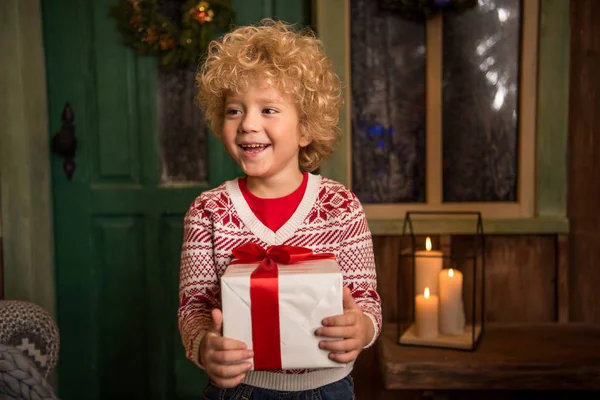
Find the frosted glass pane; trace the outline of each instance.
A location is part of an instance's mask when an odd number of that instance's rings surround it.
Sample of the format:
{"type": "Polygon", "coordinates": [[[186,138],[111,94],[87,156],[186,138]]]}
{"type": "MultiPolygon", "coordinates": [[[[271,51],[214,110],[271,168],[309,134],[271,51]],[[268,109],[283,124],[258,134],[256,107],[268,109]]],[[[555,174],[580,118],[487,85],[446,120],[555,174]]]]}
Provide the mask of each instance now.
{"type": "Polygon", "coordinates": [[[443,198],[445,202],[478,202],[515,201],[518,175],[518,118],[521,2],[517,0],[479,0],[478,7],[463,13],[445,17],[443,25],[443,198]]]}
{"type": "Polygon", "coordinates": [[[425,26],[423,22],[418,23],[404,20],[395,14],[381,10],[378,1],[366,0],[351,0],[351,103],[352,155],[352,189],[363,203],[425,202],[425,26]]]}
{"type": "Polygon", "coordinates": [[[197,90],[194,79],[197,66],[166,71],[160,71],[158,77],[158,104],[159,148],[161,164],[161,183],[180,182],[205,182],[207,178],[207,129],[201,112],[194,99],[197,90]]]}

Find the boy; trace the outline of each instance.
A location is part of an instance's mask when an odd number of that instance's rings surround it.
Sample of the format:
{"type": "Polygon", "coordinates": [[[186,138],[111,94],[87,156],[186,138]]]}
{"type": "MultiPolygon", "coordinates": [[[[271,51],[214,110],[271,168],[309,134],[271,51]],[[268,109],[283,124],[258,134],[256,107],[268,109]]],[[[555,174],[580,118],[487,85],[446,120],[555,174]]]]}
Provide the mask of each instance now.
{"type": "Polygon", "coordinates": [[[181,261],[179,327],[188,358],[207,371],[211,381],[203,393],[207,399],[239,398],[252,399],[278,398],[284,390],[292,398],[353,399],[353,384],[349,374],[360,351],[373,344],[381,329],[380,299],[376,289],[376,277],[371,236],[363,210],[357,198],[341,184],[311,173],[331,154],[340,137],[337,125],[341,103],[340,81],[333,71],[320,42],[311,33],[300,34],[287,24],[268,20],[257,26],[242,27],[211,43],[208,56],[197,78],[199,85],[199,101],[214,132],[223,142],[230,156],[239,164],[246,175],[203,193],[194,201],[186,215],[181,261]],[[252,241],[264,248],[280,244],[307,247],[318,253],[334,253],[343,273],[344,283],[344,315],[327,317],[315,334],[323,339],[319,346],[335,361],[348,364],[344,367],[314,370],[249,371],[253,354],[242,342],[222,337],[222,321],[219,279],[232,259],[232,249],[252,241]]]}

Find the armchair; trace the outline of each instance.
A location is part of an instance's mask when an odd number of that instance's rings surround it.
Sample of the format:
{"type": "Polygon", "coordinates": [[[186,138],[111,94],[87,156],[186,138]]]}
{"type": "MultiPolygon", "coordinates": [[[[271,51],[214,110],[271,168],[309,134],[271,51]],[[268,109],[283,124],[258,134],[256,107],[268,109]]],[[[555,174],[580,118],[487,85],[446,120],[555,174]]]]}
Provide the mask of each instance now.
{"type": "Polygon", "coordinates": [[[32,303],[20,301],[0,301],[0,399],[22,400],[56,399],[52,389],[47,379],[55,367],[58,360],[59,348],[59,334],[57,326],[46,310],[32,303]]]}

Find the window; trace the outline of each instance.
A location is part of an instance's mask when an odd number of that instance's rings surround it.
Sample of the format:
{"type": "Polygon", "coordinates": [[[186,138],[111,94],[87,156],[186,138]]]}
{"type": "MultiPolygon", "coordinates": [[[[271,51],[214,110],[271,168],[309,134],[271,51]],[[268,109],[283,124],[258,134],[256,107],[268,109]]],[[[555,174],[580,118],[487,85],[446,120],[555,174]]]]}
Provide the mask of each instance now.
{"type": "MultiPolygon", "coordinates": [[[[554,173],[547,169],[539,171],[540,157],[535,143],[541,139],[537,121],[544,117],[556,118],[562,133],[555,138],[554,149],[563,147],[564,158],[552,167],[561,177],[566,166],[566,98],[561,98],[559,107],[552,110],[544,104],[538,109],[538,84],[546,74],[537,68],[553,69],[552,76],[568,78],[568,67],[545,64],[538,49],[548,49],[540,39],[540,14],[545,1],[501,0],[480,0],[476,8],[451,16],[435,17],[425,22],[408,21],[384,8],[379,1],[361,0],[317,1],[317,31],[345,84],[345,108],[341,116],[340,126],[345,136],[344,147],[321,172],[346,184],[360,197],[370,222],[401,220],[406,211],[481,211],[485,220],[501,220],[505,227],[519,221],[535,219],[537,224],[548,222],[547,217],[538,211],[540,199],[536,198],[540,180],[554,173]],[[342,8],[346,19],[334,21],[333,15],[341,15],[342,8]]],[[[563,222],[532,230],[567,230],[564,208],[566,177],[549,182],[559,193],[560,212],[551,214],[563,222]]],[[[548,7],[547,17],[558,20],[564,10],[548,7]]],[[[568,61],[568,52],[560,53],[568,61]]]]}

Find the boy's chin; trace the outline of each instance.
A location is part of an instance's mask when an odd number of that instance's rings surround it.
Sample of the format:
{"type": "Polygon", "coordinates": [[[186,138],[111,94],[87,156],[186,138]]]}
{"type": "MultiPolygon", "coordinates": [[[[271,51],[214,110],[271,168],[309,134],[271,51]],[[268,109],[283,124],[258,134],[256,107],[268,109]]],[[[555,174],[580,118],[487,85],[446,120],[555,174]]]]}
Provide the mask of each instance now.
{"type": "Polygon", "coordinates": [[[257,178],[264,178],[268,177],[268,172],[266,168],[246,168],[242,166],[242,170],[244,174],[250,177],[257,178]]]}

